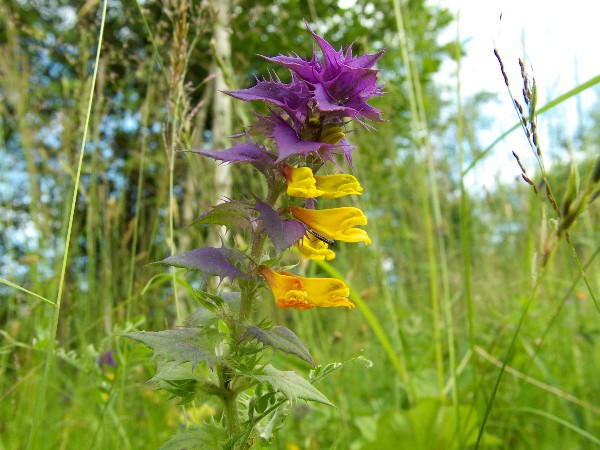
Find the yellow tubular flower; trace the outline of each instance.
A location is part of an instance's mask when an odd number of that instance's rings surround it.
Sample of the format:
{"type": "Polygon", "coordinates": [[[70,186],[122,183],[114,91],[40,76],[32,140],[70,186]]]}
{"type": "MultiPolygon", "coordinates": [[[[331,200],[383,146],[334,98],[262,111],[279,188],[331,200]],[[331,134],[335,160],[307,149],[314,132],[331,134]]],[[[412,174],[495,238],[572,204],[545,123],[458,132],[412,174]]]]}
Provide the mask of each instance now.
{"type": "Polygon", "coordinates": [[[343,207],[330,209],[318,210],[308,209],[295,206],[291,206],[290,211],[293,216],[324,237],[329,239],[347,242],[363,242],[367,245],[371,245],[371,240],[365,230],[353,228],[355,225],[367,225],[367,218],[360,209],[353,207],[343,207]]]}
{"type": "Polygon", "coordinates": [[[311,169],[307,167],[296,168],[286,165],[284,167],[284,173],[286,177],[288,185],[287,190],[287,194],[294,197],[313,198],[317,197],[323,194],[324,192],[316,188],[316,180],[311,169]]]}
{"type": "Polygon", "coordinates": [[[348,174],[333,174],[335,175],[319,176],[315,176],[317,190],[323,191],[322,198],[338,198],[347,195],[361,195],[363,190],[357,179],[353,176],[348,174]]]}
{"type": "Polygon", "coordinates": [[[287,165],[283,168],[288,184],[287,192],[289,196],[308,198],[313,198],[321,196],[325,198],[338,198],[347,195],[361,195],[363,190],[358,181],[354,176],[347,174],[339,174],[320,176],[315,176],[310,168],[306,167],[295,168],[287,165]]]}
{"type": "Polygon", "coordinates": [[[266,280],[272,291],[276,301],[277,306],[282,309],[289,308],[302,309],[300,310],[310,309],[316,306],[325,307],[332,307],[345,306],[351,310],[356,306],[348,300],[349,290],[345,284],[341,281],[333,278],[310,278],[300,277],[284,271],[278,273],[271,270],[268,267],[260,265],[259,271],[266,280]]]}
{"type": "Polygon", "coordinates": [[[304,236],[302,240],[298,241],[296,245],[300,253],[304,258],[329,261],[335,258],[335,252],[328,248],[328,244],[315,237],[304,236]]]}

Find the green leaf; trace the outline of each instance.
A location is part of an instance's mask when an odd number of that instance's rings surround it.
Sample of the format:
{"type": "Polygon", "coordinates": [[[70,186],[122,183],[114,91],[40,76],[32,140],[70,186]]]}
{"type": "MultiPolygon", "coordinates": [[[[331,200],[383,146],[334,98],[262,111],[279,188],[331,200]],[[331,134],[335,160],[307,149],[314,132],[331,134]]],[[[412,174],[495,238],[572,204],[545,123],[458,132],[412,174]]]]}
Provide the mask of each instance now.
{"type": "Polygon", "coordinates": [[[254,326],[247,326],[243,339],[255,339],[264,346],[268,345],[276,350],[280,350],[288,354],[293,354],[315,367],[315,363],[306,346],[292,331],[284,327],[276,326],[271,330],[267,330],[254,326]]]}
{"type": "Polygon", "coordinates": [[[251,217],[252,205],[245,202],[231,200],[215,206],[209,211],[204,214],[194,221],[191,225],[202,224],[214,224],[226,226],[227,228],[232,229],[236,228],[244,231],[250,227],[251,223],[251,217]]]}
{"type": "Polygon", "coordinates": [[[281,371],[270,365],[263,367],[263,374],[255,376],[259,381],[269,383],[275,390],[280,392],[287,397],[290,401],[294,401],[299,398],[309,401],[316,401],[327,405],[334,406],[324,395],[306,380],[292,371],[281,371]]]}
{"type": "Polygon", "coordinates": [[[216,324],[219,319],[223,321],[230,326],[235,319],[239,314],[239,310],[241,302],[241,294],[238,292],[222,292],[220,296],[211,294],[200,290],[195,290],[193,293],[194,297],[202,304],[185,321],[186,326],[191,327],[208,327],[216,324]]]}
{"type": "Polygon", "coordinates": [[[151,381],[160,380],[171,382],[191,380],[196,381],[201,381],[206,380],[206,376],[199,370],[195,370],[195,369],[190,362],[179,364],[169,361],[158,364],[156,373],[151,381]]]}
{"type": "Polygon", "coordinates": [[[154,351],[156,356],[167,361],[173,361],[178,364],[190,361],[194,367],[201,362],[206,362],[211,369],[217,360],[214,349],[222,339],[214,330],[187,328],[180,328],[182,329],[159,331],[161,332],[144,332],[146,331],[126,333],[121,335],[141,342],[154,351]]]}
{"type": "Polygon", "coordinates": [[[192,427],[181,433],[174,436],[161,446],[159,450],[181,450],[204,449],[216,449],[221,448],[227,439],[227,431],[222,427],[216,424],[207,423],[200,426],[192,427]]]}
{"type": "Polygon", "coordinates": [[[205,367],[197,367],[193,368],[190,362],[179,364],[158,359],[157,362],[157,371],[154,377],[150,381],[155,385],[156,389],[161,389],[166,391],[175,396],[180,397],[178,404],[183,405],[188,403],[196,399],[199,393],[217,395],[217,386],[212,383],[209,379],[208,373],[209,369],[205,367]]]}

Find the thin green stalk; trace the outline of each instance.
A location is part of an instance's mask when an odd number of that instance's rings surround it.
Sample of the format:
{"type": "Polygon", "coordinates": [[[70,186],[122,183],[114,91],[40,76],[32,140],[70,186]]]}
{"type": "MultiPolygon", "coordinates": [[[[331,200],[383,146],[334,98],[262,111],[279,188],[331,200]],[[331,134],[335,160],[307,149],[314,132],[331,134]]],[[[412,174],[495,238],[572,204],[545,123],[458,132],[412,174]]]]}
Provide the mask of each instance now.
{"type": "Polygon", "coordinates": [[[104,0],[103,5],[97,50],[92,81],[90,88],[89,98],[84,129],[80,147],[79,158],[72,199],[64,252],[59,284],[48,342],[48,346],[42,380],[39,387],[36,399],[36,404],[28,437],[26,449],[33,448],[37,431],[44,406],[51,366],[53,361],[54,351],[61,305],[62,295],[65,279],[72,230],[80,179],[82,170],[84,154],[92,107],[98,69],[107,10],[108,0],[104,0]]]}
{"type": "Polygon", "coordinates": [[[583,279],[585,284],[597,310],[600,312],[600,305],[592,287],[582,265],[570,236],[570,233],[566,232],[566,238],[569,249],[576,263],[581,276],[583,279]]]}
{"type": "Polygon", "coordinates": [[[471,361],[471,365],[474,388],[473,392],[477,398],[479,390],[478,387],[478,361],[476,353],[474,352],[475,342],[475,332],[472,289],[471,257],[470,234],[470,224],[468,204],[467,205],[468,198],[465,186],[465,174],[462,170],[464,163],[463,126],[463,116],[461,92],[461,81],[460,77],[461,69],[461,57],[460,36],[458,23],[460,22],[460,5],[456,17],[457,25],[457,33],[455,49],[455,56],[457,63],[456,87],[457,95],[457,142],[459,150],[459,167],[461,171],[460,188],[461,195],[460,212],[460,220],[462,239],[462,249],[464,268],[465,297],[467,308],[468,331],[469,337],[469,348],[472,356],[471,361]]]}
{"type": "Polygon", "coordinates": [[[332,265],[324,261],[314,260],[316,264],[327,272],[331,276],[342,281],[348,285],[351,300],[355,302],[361,312],[371,327],[388,357],[405,386],[409,403],[414,400],[414,393],[409,375],[405,363],[403,348],[399,348],[401,359],[396,355],[396,350],[390,341],[378,320],[366,303],[361,297],[345,280],[341,273],[332,267],[332,265]]]}
{"type": "MultiPolygon", "coordinates": [[[[126,315],[126,322],[130,322],[134,279],[137,248],[139,229],[139,220],[142,201],[142,193],[144,173],[147,135],[145,131],[148,121],[149,111],[150,109],[148,99],[142,116],[141,127],[142,131],[141,152],[138,170],[138,180],[135,205],[136,205],[135,212],[131,250],[128,285],[127,292],[126,315]]],[[[154,98],[151,93],[153,84],[148,81],[146,95],[146,99],[154,98]]]]}
{"type": "Polygon", "coordinates": [[[135,0],[135,2],[143,22],[154,51],[156,59],[161,69],[166,80],[168,81],[169,77],[164,65],[153,35],[145,16],[141,6],[139,0],[135,0]]]}
{"type": "MultiPolygon", "coordinates": [[[[598,75],[581,84],[552,100],[542,107],[536,110],[536,114],[541,114],[549,110],[563,102],[594,86],[600,82],[600,75],[598,75]]],[[[493,141],[492,143],[476,156],[466,169],[462,172],[464,176],[477,165],[479,161],[486,157],[497,144],[505,139],[509,135],[516,130],[522,127],[521,122],[518,122],[493,141]]]]}
{"type": "Polygon", "coordinates": [[[406,69],[406,73],[411,113],[411,119],[417,143],[424,153],[427,164],[427,172],[423,167],[420,186],[422,204],[424,211],[428,255],[433,321],[433,336],[435,348],[438,384],[440,395],[444,390],[444,367],[440,323],[440,298],[438,290],[438,264],[436,260],[436,239],[439,253],[442,288],[442,300],[448,328],[449,341],[448,346],[451,369],[451,373],[454,373],[455,360],[451,311],[450,307],[448,275],[446,252],[443,236],[441,232],[441,211],[435,173],[435,167],[432,147],[428,137],[429,133],[426,123],[425,110],[419,77],[404,26],[402,10],[399,0],[393,0],[394,10],[402,57],[406,69]],[[429,196],[425,182],[428,179],[432,196],[429,196]]]}
{"type": "Polygon", "coordinates": [[[492,391],[490,398],[488,401],[482,422],[479,430],[475,447],[475,450],[479,448],[491,409],[493,405],[498,388],[508,363],[512,355],[517,338],[520,333],[521,328],[525,318],[532,304],[539,285],[538,283],[528,299],[522,312],[518,323],[510,343],[494,385],[492,391]]]}
{"type": "Polygon", "coordinates": [[[590,433],[575,425],[559,417],[542,410],[526,407],[520,407],[518,408],[511,408],[512,411],[519,411],[528,412],[551,420],[577,433],[588,440],[595,444],[595,445],[600,446],[600,439],[590,433]]]}
{"type": "Polygon", "coordinates": [[[48,299],[24,288],[3,278],[0,278],[0,282],[9,286],[15,288],[24,292],[38,298],[47,303],[48,303],[53,306],[57,306],[52,301],[48,299]]]}
{"type": "MultiPolygon", "coordinates": [[[[173,118],[171,124],[171,132],[169,146],[169,206],[169,220],[168,224],[169,236],[169,246],[171,255],[175,255],[176,249],[175,245],[174,226],[174,209],[176,200],[174,194],[174,181],[175,159],[176,152],[175,149],[176,136],[179,126],[178,116],[180,112],[183,89],[183,81],[181,78],[177,83],[173,113],[173,118]]],[[[182,314],[180,308],[178,292],[178,288],[176,280],[176,269],[172,268],[171,272],[172,276],[173,291],[176,310],[177,323],[182,323],[182,314]]]]}
{"type": "Polygon", "coordinates": [[[533,356],[537,356],[537,353],[544,343],[547,336],[554,323],[557,319],[562,309],[570,298],[581,278],[582,273],[585,273],[585,269],[586,271],[599,253],[600,255],[600,246],[588,260],[580,271],[579,276],[574,280],[569,288],[565,293],[562,301],[557,309],[549,321],[544,331],[540,336],[536,351],[533,356]]]}
{"type": "MultiPolygon", "coordinates": [[[[542,271],[537,278],[529,296],[525,304],[514,333],[512,337],[501,367],[496,380],[486,407],[485,413],[480,427],[475,447],[475,450],[479,448],[486,424],[494,402],[497,391],[508,363],[512,356],[516,341],[526,317],[536,297],[539,288],[546,272],[548,265],[542,267],[542,271]]],[[[551,259],[555,252],[552,252],[549,256],[548,260],[551,259]]]]}

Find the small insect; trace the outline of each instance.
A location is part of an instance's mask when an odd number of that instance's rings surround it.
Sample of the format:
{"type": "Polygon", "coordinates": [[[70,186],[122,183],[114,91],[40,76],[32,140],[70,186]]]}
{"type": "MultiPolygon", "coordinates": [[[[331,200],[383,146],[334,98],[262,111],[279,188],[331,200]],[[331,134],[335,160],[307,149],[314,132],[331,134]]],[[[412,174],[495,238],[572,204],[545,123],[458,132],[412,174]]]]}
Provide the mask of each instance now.
{"type": "Polygon", "coordinates": [[[308,229],[309,232],[318,239],[325,243],[330,245],[334,245],[335,243],[335,241],[331,239],[329,239],[321,235],[315,231],[311,229],[308,229]]]}

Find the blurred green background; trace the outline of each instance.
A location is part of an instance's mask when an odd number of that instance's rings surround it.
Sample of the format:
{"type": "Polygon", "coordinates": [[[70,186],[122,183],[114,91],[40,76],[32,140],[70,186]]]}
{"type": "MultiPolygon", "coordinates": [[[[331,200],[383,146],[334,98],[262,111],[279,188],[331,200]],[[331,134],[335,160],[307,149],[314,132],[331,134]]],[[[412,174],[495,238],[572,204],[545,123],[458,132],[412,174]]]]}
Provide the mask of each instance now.
{"type": "MultiPolygon", "coordinates": [[[[335,0],[108,2],[93,101],[86,121],[103,1],[0,1],[0,278],[0,449],[157,448],[174,433],[219,411],[219,405],[201,398],[186,408],[145,382],[154,374],[147,349],[116,336],[126,331],[174,328],[195,308],[194,301],[172,284],[165,268],[147,264],[218,240],[217,229],[186,226],[222,198],[260,195],[264,187],[257,172],[236,166],[219,173],[213,161],[175,150],[224,147],[214,109],[222,98],[215,80],[221,79],[228,89],[246,88],[270,72],[289,82],[289,74],[256,55],[310,54],[313,44],[302,18],[337,48],[354,43],[354,55],[388,49],[378,66],[387,95],[372,101],[388,121],[370,130],[357,125],[347,137],[356,147],[353,166],[366,193],[347,202],[367,212],[372,246],[337,244],[337,258],[328,265],[302,262],[297,273],[319,277],[337,270],[351,287],[359,307],[353,311],[317,309],[309,311],[277,310],[267,295],[255,306],[255,318],[274,316],[274,323],[290,327],[308,346],[318,364],[346,361],[360,354],[372,362],[372,368],[355,361],[317,386],[338,408],[299,402],[271,449],[473,449],[482,420],[489,413],[481,448],[516,449],[589,449],[600,447],[600,316],[593,299],[598,290],[600,236],[598,204],[592,203],[570,229],[571,244],[550,242],[557,218],[544,193],[549,184],[558,200],[566,198],[573,160],[583,185],[588,182],[598,155],[598,107],[589,108],[577,129],[560,128],[560,118],[553,123],[544,159],[548,171],[546,183],[535,163],[526,164],[528,176],[538,185],[539,197],[521,178],[516,160],[509,182],[493,173],[470,179],[470,173],[494,155],[483,133],[493,121],[485,112],[490,103],[508,100],[485,91],[464,98],[458,78],[467,51],[458,40],[457,11],[419,0],[389,2],[357,0],[349,7],[335,0]],[[80,176],[77,171],[84,129],[88,132],[80,176]],[[542,268],[543,250],[555,244],[553,258],[542,268]],[[503,361],[507,365],[494,399],[490,402],[503,361]],[[71,208],[75,180],[79,181],[73,218],[71,208]],[[69,255],[62,271],[69,229],[69,255]],[[573,253],[585,269],[586,285],[573,253]],[[105,364],[109,352],[117,366],[105,364]]],[[[232,134],[252,122],[252,105],[235,102],[227,119],[232,134]]],[[[304,373],[309,369],[290,356],[276,354],[279,364],[304,373]]],[[[519,129],[522,144],[514,149],[524,161],[531,150],[519,129]]],[[[521,79],[510,79],[516,97],[521,98],[521,79]]],[[[489,85],[502,83],[500,69],[489,85]]],[[[580,84],[569,98],[590,86],[580,84]]],[[[292,252],[285,261],[298,262],[292,252]]]]}

